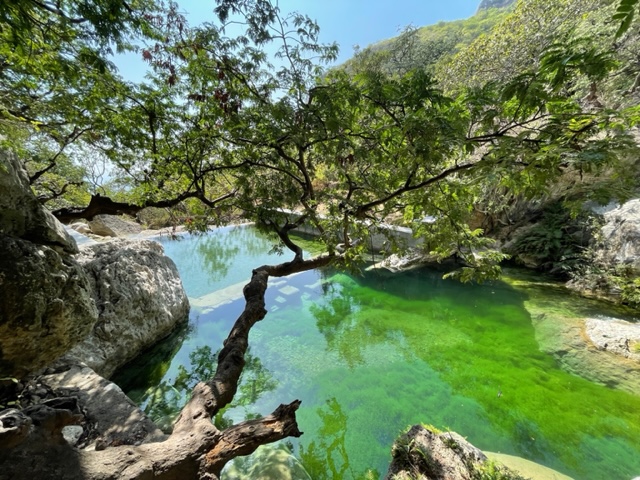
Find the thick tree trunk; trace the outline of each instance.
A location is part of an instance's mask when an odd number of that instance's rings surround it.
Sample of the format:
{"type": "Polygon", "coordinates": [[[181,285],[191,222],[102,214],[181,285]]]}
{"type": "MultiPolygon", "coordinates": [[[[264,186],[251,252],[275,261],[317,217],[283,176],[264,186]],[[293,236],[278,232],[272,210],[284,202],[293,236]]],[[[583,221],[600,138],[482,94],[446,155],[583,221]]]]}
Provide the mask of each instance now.
{"type": "Polygon", "coordinates": [[[0,417],[0,480],[67,479],[72,480],[161,479],[165,480],[218,479],[222,469],[231,459],[254,452],[258,446],[293,436],[300,436],[295,414],[300,404],[300,400],[278,407],[272,414],[257,420],[247,421],[220,431],[211,422],[213,416],[233,400],[245,362],[244,357],[248,347],[248,336],[252,326],[266,316],[264,299],[269,276],[283,276],[328,265],[336,259],[330,255],[303,261],[298,255],[294,261],[274,266],[263,266],[253,271],[252,279],[244,288],[245,308],[230,332],[219,355],[217,369],[213,378],[196,384],[190,400],[181,412],[168,439],[162,442],[131,446],[113,446],[100,451],[83,451],[70,446],[63,439],[61,432],[63,426],[79,422],[81,418],[69,411],[45,407],[23,412],[11,411],[0,417]]]}

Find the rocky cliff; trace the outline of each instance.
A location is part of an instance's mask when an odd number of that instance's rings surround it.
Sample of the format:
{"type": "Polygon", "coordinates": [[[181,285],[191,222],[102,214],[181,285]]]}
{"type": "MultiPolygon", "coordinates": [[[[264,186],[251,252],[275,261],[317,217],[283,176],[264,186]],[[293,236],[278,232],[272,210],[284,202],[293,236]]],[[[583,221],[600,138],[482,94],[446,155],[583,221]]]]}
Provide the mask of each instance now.
{"type": "Polygon", "coordinates": [[[0,377],[21,377],[43,367],[72,349],[66,360],[87,363],[106,376],[139,353],[167,335],[177,326],[187,321],[189,305],[174,263],[164,255],[161,245],[150,241],[119,241],[101,244],[85,245],[79,250],[74,240],[63,227],[38,201],[30,189],[27,174],[19,160],[11,153],[0,151],[0,330],[0,377]]]}
{"type": "Polygon", "coordinates": [[[9,153],[0,151],[0,247],[0,354],[0,377],[19,377],[43,366],[62,354],[87,335],[97,320],[98,313],[93,300],[88,275],[70,254],[78,251],[75,242],[53,216],[40,205],[30,189],[26,172],[17,158],[9,153]]]}

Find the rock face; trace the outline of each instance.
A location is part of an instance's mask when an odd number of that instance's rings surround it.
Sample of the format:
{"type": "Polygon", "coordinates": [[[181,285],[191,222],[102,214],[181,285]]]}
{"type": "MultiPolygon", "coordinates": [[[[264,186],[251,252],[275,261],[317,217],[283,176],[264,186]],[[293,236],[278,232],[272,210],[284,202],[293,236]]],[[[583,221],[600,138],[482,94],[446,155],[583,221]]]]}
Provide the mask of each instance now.
{"type": "Polygon", "coordinates": [[[603,213],[604,224],[594,239],[591,244],[592,255],[591,260],[591,268],[567,283],[567,287],[577,291],[582,295],[600,297],[616,302],[624,302],[638,306],[634,297],[638,288],[635,282],[640,274],[640,199],[633,199],[620,206],[608,210],[603,213]]]}
{"type": "Polygon", "coordinates": [[[76,243],[66,232],[63,227],[37,200],[29,188],[27,173],[13,154],[0,151],[0,238],[0,336],[0,376],[20,376],[42,367],[63,353],[88,334],[97,319],[97,313],[90,291],[89,279],[83,270],[68,253],[77,251],[76,243]]]}
{"type": "Polygon", "coordinates": [[[596,262],[611,266],[621,264],[631,267],[636,272],[640,272],[640,199],[634,199],[604,214],[605,224],[601,230],[601,239],[596,255],[596,262]]]}
{"type": "Polygon", "coordinates": [[[433,264],[437,263],[436,257],[427,253],[424,253],[416,249],[410,249],[405,255],[393,254],[369,268],[383,268],[388,270],[393,273],[407,271],[422,267],[428,264],[433,264]]]}
{"type": "Polygon", "coordinates": [[[127,221],[117,216],[109,215],[97,215],[88,223],[92,234],[103,236],[117,237],[129,235],[134,235],[140,233],[143,229],[136,223],[127,221]]]}
{"type": "Polygon", "coordinates": [[[640,323],[631,323],[623,320],[611,318],[587,318],[585,322],[585,327],[586,335],[599,350],[605,350],[640,362],[640,323]]]}
{"type": "Polygon", "coordinates": [[[455,432],[434,433],[421,425],[414,425],[409,431],[398,438],[392,448],[392,462],[384,480],[409,480],[413,479],[446,480],[471,480],[476,478],[476,467],[487,461],[487,457],[479,450],[455,432]]]}
{"type": "Polygon", "coordinates": [[[158,243],[148,241],[118,241],[106,244],[83,244],[82,251],[75,259],[71,254],[78,251],[77,244],[64,228],[36,199],[29,187],[27,173],[14,156],[0,151],[0,290],[0,377],[21,377],[45,366],[72,349],[67,359],[88,364],[106,376],[163,337],[187,319],[189,305],[175,266],[158,243]]]}
{"type": "Polygon", "coordinates": [[[80,440],[81,447],[91,449],[100,449],[115,445],[131,445],[164,440],[166,436],[160,430],[123,392],[118,386],[106,380],[87,367],[72,366],[68,371],[43,376],[38,379],[53,392],[77,399],[78,406],[84,415],[83,431],[76,443],[80,440]]]}
{"type": "Polygon", "coordinates": [[[12,237],[0,236],[0,249],[3,259],[0,265],[0,376],[21,376],[46,364],[61,355],[88,334],[97,319],[97,311],[91,295],[88,277],[82,268],[68,256],[62,255],[51,248],[12,237]]]}
{"type": "Polygon", "coordinates": [[[74,253],[78,251],[75,243],[55,217],[42,206],[30,189],[27,172],[17,158],[11,153],[0,150],[0,234],[16,237],[38,244],[60,247],[67,252],[74,253]]]}
{"type": "Polygon", "coordinates": [[[165,256],[161,244],[148,240],[118,240],[107,243],[83,246],[80,253],[76,258],[88,273],[99,313],[99,319],[90,335],[67,354],[64,360],[84,362],[101,375],[108,377],[120,366],[131,360],[139,353],[167,335],[188,318],[189,304],[176,267],[172,260],[165,256]]]}

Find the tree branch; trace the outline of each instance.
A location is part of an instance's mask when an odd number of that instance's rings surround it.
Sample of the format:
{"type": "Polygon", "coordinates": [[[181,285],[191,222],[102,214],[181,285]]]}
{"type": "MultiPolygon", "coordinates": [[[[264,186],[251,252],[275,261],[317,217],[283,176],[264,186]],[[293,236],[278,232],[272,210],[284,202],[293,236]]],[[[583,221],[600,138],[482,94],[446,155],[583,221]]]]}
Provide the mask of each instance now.
{"type": "Polygon", "coordinates": [[[259,446],[289,437],[300,437],[302,433],[298,428],[295,414],[301,403],[299,399],[287,405],[282,404],[270,415],[261,419],[244,422],[229,428],[223,431],[216,444],[205,456],[203,470],[208,473],[219,476],[222,469],[229,461],[236,457],[248,455],[254,452],[259,446]]]}
{"type": "Polygon", "coordinates": [[[64,208],[53,211],[53,214],[60,222],[67,223],[73,220],[82,219],[90,220],[97,215],[102,214],[119,215],[123,214],[134,215],[143,209],[149,207],[166,208],[174,206],[189,198],[197,198],[209,207],[213,207],[225,200],[234,196],[237,191],[234,190],[213,200],[207,199],[201,191],[197,191],[185,192],[171,199],[156,201],[148,201],[141,204],[137,204],[118,202],[113,201],[108,197],[104,197],[98,194],[93,195],[88,206],[83,208],[64,208]]]}

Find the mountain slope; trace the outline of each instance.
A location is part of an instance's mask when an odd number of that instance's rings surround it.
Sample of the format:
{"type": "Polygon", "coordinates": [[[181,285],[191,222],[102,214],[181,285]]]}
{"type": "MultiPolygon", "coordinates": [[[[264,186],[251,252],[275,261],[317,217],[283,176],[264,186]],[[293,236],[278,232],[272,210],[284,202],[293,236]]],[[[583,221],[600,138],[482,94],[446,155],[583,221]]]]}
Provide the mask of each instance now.
{"type": "Polygon", "coordinates": [[[442,21],[436,24],[415,28],[408,28],[398,36],[378,42],[363,49],[350,60],[345,63],[344,67],[349,69],[353,62],[364,61],[374,61],[384,70],[388,72],[395,72],[420,66],[430,66],[441,60],[452,56],[470,44],[481,35],[490,32],[496,24],[504,20],[511,9],[507,8],[516,0],[483,0],[476,14],[469,18],[461,20],[446,22],[442,21]]]}
{"type": "Polygon", "coordinates": [[[492,8],[503,8],[509,6],[517,0],[482,0],[478,8],[478,12],[484,10],[492,8]]]}

